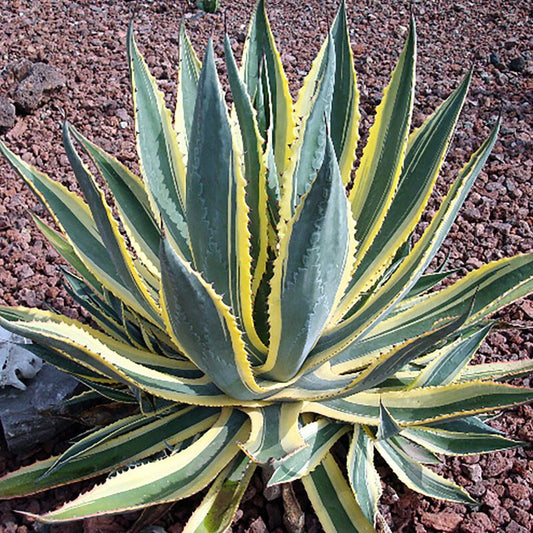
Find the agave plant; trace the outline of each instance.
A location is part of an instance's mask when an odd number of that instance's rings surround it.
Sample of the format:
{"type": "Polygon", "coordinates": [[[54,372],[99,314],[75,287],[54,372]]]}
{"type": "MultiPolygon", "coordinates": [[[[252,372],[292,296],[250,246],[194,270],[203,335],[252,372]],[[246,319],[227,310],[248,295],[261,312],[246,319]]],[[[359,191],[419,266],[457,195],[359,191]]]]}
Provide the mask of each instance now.
{"type": "Polygon", "coordinates": [[[455,502],[475,503],[466,491],[426,466],[440,461],[436,455],[476,454],[519,446],[486,424],[485,413],[532,400],[533,390],[500,382],[533,370],[531,360],[469,365],[478,346],[496,324],[488,316],[533,289],[533,253],[492,262],[440,290],[431,290],[451,273],[428,268],[496,141],[498,125],[465,165],[416,245],[411,239],[427,204],[469,87],[470,74],[421,127],[411,132],[415,71],[416,39],[414,22],[377,112],[361,159],[352,177],[358,134],[358,93],[343,4],[294,104],[261,0],[250,24],[240,69],[225,38],[225,61],[233,102],[229,111],[218,81],[212,44],[208,44],[201,64],[185,32],[181,28],[178,96],[174,122],[129,30],[128,54],[133,92],[141,179],[66,123],[63,130],[64,146],[86,201],[24,162],[1,143],[0,151],[51,213],[59,232],[34,216],[39,228],[72,268],[65,272],[69,294],[90,313],[97,328],[44,310],[1,307],[0,325],[33,340],[32,350],[90,387],[76,402],[97,397],[131,405],[132,414],[84,435],[61,455],[12,472],[0,480],[0,496],[11,498],[108,472],[113,475],[73,501],[38,518],[46,522],[66,521],[182,499],[210,487],[184,531],[225,531],[257,466],[268,469],[270,486],[300,479],[326,532],[374,531],[382,486],[373,459],[378,453],[403,483],[425,495],[455,502]],[[117,221],[92,173],[96,168],[116,200],[117,221]],[[79,148],[91,160],[91,168],[81,160],[79,148]],[[347,453],[334,445],[344,439],[347,453]]]}

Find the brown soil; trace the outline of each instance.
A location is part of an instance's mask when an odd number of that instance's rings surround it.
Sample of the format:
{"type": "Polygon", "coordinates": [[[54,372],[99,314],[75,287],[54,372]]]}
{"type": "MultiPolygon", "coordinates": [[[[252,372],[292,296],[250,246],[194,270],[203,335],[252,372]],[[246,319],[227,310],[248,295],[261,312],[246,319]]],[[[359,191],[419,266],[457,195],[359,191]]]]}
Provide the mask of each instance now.
{"type": "MultiPolygon", "coordinates": [[[[493,153],[437,258],[450,257],[449,267],[460,268],[459,276],[494,259],[532,250],[532,185],[533,65],[531,29],[533,14],[527,1],[474,2],[443,0],[428,2],[348,1],[350,31],[361,93],[363,137],[372,121],[372,116],[405,37],[412,9],[417,22],[419,40],[418,81],[414,122],[416,126],[446,97],[473,64],[473,85],[432,205],[433,210],[469,154],[479,146],[500,112],[503,116],[503,128],[493,153]]],[[[126,1],[13,0],[3,3],[0,17],[0,95],[14,97],[14,67],[21,59],[51,64],[67,79],[65,88],[51,91],[35,111],[17,114],[15,126],[1,136],[23,158],[75,190],[76,185],[60,143],[60,125],[65,119],[135,170],[136,162],[130,91],[125,54],[125,33],[135,5],[135,28],[137,40],[170,105],[174,105],[178,26],[185,16],[191,37],[199,52],[209,36],[214,35],[216,53],[221,56],[223,29],[227,28],[239,56],[253,2],[222,0],[223,15],[196,16],[194,2],[171,0],[126,1]]],[[[533,452],[526,448],[494,454],[445,461],[439,471],[467,488],[483,504],[478,508],[433,501],[407,490],[386,469],[382,469],[385,489],[380,508],[394,532],[457,531],[468,533],[503,531],[519,533],[533,530],[530,487],[533,482],[533,452]]],[[[74,318],[81,314],[62,289],[58,257],[34,227],[27,209],[42,216],[45,212],[4,163],[0,161],[0,304],[53,307],[74,318]]],[[[269,14],[294,95],[334,18],[336,1],[314,0],[305,2],[270,0],[269,14]]],[[[0,533],[36,531],[30,519],[12,513],[13,509],[36,513],[48,510],[86,487],[57,489],[36,497],[0,503],[0,533]]],[[[282,531],[280,500],[267,503],[261,495],[261,479],[256,477],[234,531],[282,531]]],[[[525,329],[510,329],[493,334],[480,350],[478,361],[531,357],[533,338],[525,329]]],[[[506,412],[493,423],[512,436],[533,442],[533,410],[528,406],[506,412]]],[[[139,513],[51,527],[50,532],[126,531],[139,513]]],[[[179,533],[194,501],[179,502],[163,519],[147,518],[145,523],[158,523],[172,533],[179,533]]],[[[0,473],[49,454],[64,445],[62,438],[37,450],[32,458],[18,458],[0,450],[0,473]]],[[[531,300],[522,300],[500,315],[506,320],[531,326],[533,307],[531,300]]],[[[314,516],[309,512],[305,531],[321,531],[314,516]]]]}

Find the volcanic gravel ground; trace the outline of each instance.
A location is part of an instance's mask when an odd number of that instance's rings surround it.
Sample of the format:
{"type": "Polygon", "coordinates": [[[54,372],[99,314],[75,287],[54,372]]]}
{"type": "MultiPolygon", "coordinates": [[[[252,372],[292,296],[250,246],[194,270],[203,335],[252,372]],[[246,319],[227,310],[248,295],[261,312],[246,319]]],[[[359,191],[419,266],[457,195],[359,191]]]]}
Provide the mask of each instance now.
{"type": "MultiPolygon", "coordinates": [[[[420,229],[426,225],[461,166],[485,138],[501,112],[504,121],[498,143],[437,257],[439,262],[449,255],[449,267],[459,269],[457,278],[489,261],[532,250],[532,101],[533,97],[532,10],[528,1],[399,1],[348,1],[349,28],[361,95],[361,135],[365,139],[377,104],[406,37],[411,10],[417,22],[419,45],[414,126],[419,125],[457,85],[471,66],[474,70],[472,87],[437,188],[420,229]]],[[[172,109],[174,105],[179,23],[185,18],[191,38],[199,53],[212,34],[222,76],[222,34],[226,26],[235,52],[239,58],[253,2],[221,0],[223,15],[200,15],[193,2],[176,0],[126,1],[11,0],[2,2],[0,20],[0,95],[12,100],[16,95],[16,76],[24,60],[52,65],[65,78],[65,87],[49,91],[37,108],[25,114],[18,109],[14,127],[2,133],[2,139],[19,155],[73,190],[78,190],[60,142],[62,122],[67,118],[84,134],[137,171],[130,91],[125,53],[126,28],[135,8],[135,36],[172,109]]],[[[500,453],[447,460],[437,471],[461,484],[483,503],[478,508],[433,501],[407,490],[384,466],[379,466],[384,482],[384,494],[379,507],[394,532],[458,531],[468,533],[496,532],[525,533],[533,529],[530,487],[533,483],[533,452],[527,448],[500,453]]],[[[86,318],[63,290],[59,258],[34,227],[29,213],[45,216],[44,210],[4,162],[0,160],[0,304],[52,307],[73,318],[86,318]]],[[[270,0],[269,14],[294,97],[335,15],[336,2],[313,0],[304,2],[270,0]]],[[[480,349],[477,362],[531,357],[532,335],[520,326],[532,325],[533,301],[525,299],[498,315],[516,327],[496,332],[480,349]]],[[[34,513],[45,512],[91,485],[86,481],[79,486],[56,489],[34,497],[0,503],[0,533],[22,533],[38,529],[31,519],[12,513],[13,509],[34,513]]],[[[239,512],[233,531],[283,532],[281,499],[267,502],[262,495],[262,480],[256,475],[239,512]]],[[[50,532],[125,532],[140,514],[135,513],[51,527],[50,532]]],[[[525,406],[504,413],[492,423],[513,437],[533,442],[533,408],[525,406]]],[[[171,533],[179,533],[197,498],[176,504],[163,518],[146,517],[145,524],[158,523],[171,533]]],[[[54,453],[65,446],[63,436],[24,458],[0,451],[0,473],[54,453]]],[[[307,517],[305,531],[311,533],[322,530],[303,497],[307,517]]]]}

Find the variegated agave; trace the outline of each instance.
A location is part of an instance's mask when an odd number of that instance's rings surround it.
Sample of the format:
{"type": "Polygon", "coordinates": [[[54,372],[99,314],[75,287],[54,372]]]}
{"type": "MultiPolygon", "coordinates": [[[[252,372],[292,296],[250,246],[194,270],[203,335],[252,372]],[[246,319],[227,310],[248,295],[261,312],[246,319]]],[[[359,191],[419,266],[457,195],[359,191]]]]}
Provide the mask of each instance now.
{"type": "Polygon", "coordinates": [[[240,70],[226,38],[226,67],[234,103],[229,113],[219,85],[211,43],[201,65],[182,27],[177,106],[174,123],[129,31],[128,47],[142,180],[67,124],[64,128],[64,144],[86,202],[0,146],[4,156],[46,206],[60,229],[60,233],[35,218],[35,222],[73,269],[65,273],[72,297],[92,315],[98,329],[47,311],[1,307],[0,324],[35,341],[33,351],[86,383],[95,395],[140,406],[137,413],[95,430],[71,446],[65,453],[7,475],[0,482],[0,494],[6,499],[119,469],[102,484],[39,519],[51,522],[129,510],[183,498],[211,486],[184,531],[225,531],[257,465],[270,469],[270,485],[301,479],[326,532],[373,531],[381,487],[373,459],[377,452],[406,485],[428,496],[471,504],[474,500],[462,489],[425,466],[439,461],[435,454],[476,454],[518,446],[483,422],[483,413],[532,400],[533,391],[499,382],[532,370],[531,361],[468,365],[476,350],[495,323],[486,317],[532,290],[533,254],[491,262],[438,292],[429,290],[451,273],[441,270],[425,273],[495,142],[498,126],[460,172],[428,227],[414,246],[409,243],[432,191],[469,85],[470,75],[422,126],[410,134],[416,51],[414,23],[377,113],[351,187],[358,130],[358,94],[343,5],[294,105],[266,16],[261,0],[250,25],[240,70]],[[120,224],[74,145],[74,139],[97,168],[115,199],[120,224]],[[331,448],[342,436],[350,446],[344,458],[331,448]],[[120,223],[132,247],[125,246],[120,223]],[[337,462],[345,460],[346,478],[337,462]]]}

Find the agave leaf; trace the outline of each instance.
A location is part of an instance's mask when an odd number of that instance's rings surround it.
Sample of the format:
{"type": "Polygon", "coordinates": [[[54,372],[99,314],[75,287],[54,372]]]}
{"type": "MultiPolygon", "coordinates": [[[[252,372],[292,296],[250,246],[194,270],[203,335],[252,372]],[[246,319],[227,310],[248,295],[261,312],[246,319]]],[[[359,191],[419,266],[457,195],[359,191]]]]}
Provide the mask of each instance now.
{"type": "Polygon", "coordinates": [[[374,445],[373,440],[362,425],[355,424],[347,459],[347,468],[348,478],[355,497],[365,517],[371,524],[375,525],[378,510],[377,505],[382,493],[380,478],[374,464],[374,445]]]}
{"type": "Polygon", "coordinates": [[[378,431],[376,437],[377,440],[386,440],[400,433],[401,428],[398,424],[394,419],[386,407],[380,401],[379,410],[379,420],[378,431]]]}
{"type": "MultiPolygon", "coordinates": [[[[183,409],[170,407],[149,415],[138,414],[123,418],[109,425],[94,431],[68,448],[41,477],[46,478],[64,468],[72,462],[94,454],[94,449],[106,449],[110,450],[124,443],[125,439],[133,439],[141,435],[146,443],[150,443],[150,432],[165,432],[168,436],[161,438],[162,442],[171,439],[165,443],[169,446],[194,436],[199,432],[204,431],[217,419],[219,413],[217,409],[202,407],[187,407],[183,409]],[[168,427],[171,422],[175,433],[170,435],[168,433],[168,427]]],[[[154,453],[149,448],[147,452],[154,453]]]]}
{"type": "MultiPolygon", "coordinates": [[[[335,78],[335,49],[330,37],[327,42],[323,67],[314,84],[307,110],[297,128],[297,136],[295,142],[291,146],[289,167],[283,177],[280,213],[282,220],[288,221],[292,218],[301,199],[309,190],[317,173],[322,166],[327,148],[331,110],[335,78]]],[[[333,148],[333,157],[337,159],[333,148]]]]}
{"type": "Polygon", "coordinates": [[[348,244],[353,228],[332,143],[328,137],[327,148],[322,166],[308,194],[302,201],[281,240],[279,254],[275,261],[269,304],[270,320],[270,342],[268,358],[260,371],[277,380],[285,381],[293,377],[318,339],[335,305],[343,291],[346,271],[350,272],[353,261],[353,251],[348,244]]]}
{"type": "Polygon", "coordinates": [[[299,92],[294,111],[295,118],[301,125],[312,110],[318,85],[323,77],[328,64],[330,48],[332,46],[335,66],[334,85],[331,100],[330,135],[332,139],[342,178],[345,185],[350,181],[352,168],[355,158],[355,151],[358,139],[358,125],[360,117],[358,106],[359,100],[353,57],[347,27],[345,2],[341,1],[340,5],[330,32],[322,46],[299,92]]]}
{"type": "Polygon", "coordinates": [[[285,403],[277,403],[254,409],[247,412],[251,422],[251,430],[248,440],[237,445],[256,463],[265,464],[275,464],[296,453],[308,445],[303,438],[299,428],[298,418],[300,413],[302,404],[298,402],[289,402],[285,403]]]}
{"type": "Polygon", "coordinates": [[[255,113],[244,84],[240,76],[232,51],[228,36],[225,35],[225,53],[228,75],[242,138],[245,169],[244,175],[246,182],[246,198],[249,209],[250,251],[252,258],[252,262],[254,286],[253,290],[255,294],[266,267],[268,234],[266,171],[262,149],[262,140],[255,117],[255,113]]]}
{"type": "Polygon", "coordinates": [[[415,337],[428,330],[445,317],[458,313],[462,305],[475,297],[471,314],[466,325],[472,325],[519,298],[528,294],[533,288],[533,253],[494,261],[470,273],[462,279],[440,291],[430,294],[408,309],[387,318],[381,322],[363,339],[358,341],[332,359],[332,366],[338,373],[348,371],[358,359],[367,354],[380,350],[409,338],[415,337]]]}
{"type": "Polygon", "coordinates": [[[466,367],[456,380],[457,381],[488,380],[494,380],[507,379],[529,375],[533,370],[533,361],[528,359],[519,361],[503,362],[489,363],[466,367]]]}
{"type": "Polygon", "coordinates": [[[116,383],[115,380],[103,374],[95,368],[88,368],[69,358],[61,351],[31,343],[32,344],[25,345],[25,349],[39,357],[48,363],[75,377],[77,379],[85,382],[112,385],[116,383]]]}
{"type": "Polygon", "coordinates": [[[223,298],[227,305],[232,305],[238,282],[238,254],[235,246],[236,226],[236,210],[243,207],[237,205],[237,186],[235,174],[232,138],[226,106],[218,80],[214,59],[213,47],[211,40],[207,47],[198,86],[198,93],[189,142],[190,148],[187,169],[187,192],[186,213],[189,220],[194,221],[189,228],[192,252],[195,267],[223,298]],[[211,157],[204,157],[207,152],[211,157]]]}
{"type": "Polygon", "coordinates": [[[334,317],[338,320],[350,310],[365,291],[374,285],[380,278],[394,259],[397,252],[410,236],[424,211],[437,178],[470,83],[470,75],[468,75],[456,90],[424,124],[417,132],[415,141],[411,143],[404,160],[398,188],[379,230],[358,266],[349,289],[346,293],[334,317]]]}
{"type": "Polygon", "coordinates": [[[460,431],[446,431],[435,428],[418,427],[414,428],[408,428],[402,431],[402,435],[433,452],[448,455],[467,455],[492,452],[523,446],[523,442],[508,439],[500,435],[491,435],[476,433],[467,433],[460,431]]]}
{"type": "MultiPolygon", "coordinates": [[[[144,424],[140,424],[131,431],[126,431],[99,443],[95,441],[92,446],[69,460],[59,469],[49,472],[58,461],[62,461],[63,456],[53,457],[10,473],[0,479],[0,492],[3,498],[8,498],[31,494],[107,472],[126,464],[134,462],[164,450],[168,446],[173,446],[199,432],[207,430],[218,416],[221,410],[199,407],[187,407],[176,412],[165,415],[155,413],[144,417],[144,424]]],[[[131,418],[113,424],[92,434],[93,438],[131,423],[131,418]]],[[[142,415],[136,415],[137,419],[142,415]]]]}
{"type": "Polygon", "coordinates": [[[376,116],[356,174],[353,187],[350,193],[353,217],[357,222],[357,239],[361,242],[358,254],[359,262],[368,250],[380,229],[396,192],[406,153],[414,96],[416,52],[416,31],[413,19],[406,43],[391,78],[389,85],[385,88],[382,101],[376,110],[376,116]]]}
{"type": "Polygon", "coordinates": [[[73,169],[79,185],[88,203],[103,244],[107,251],[123,284],[134,297],[136,301],[135,309],[142,315],[153,321],[159,322],[160,320],[157,303],[153,301],[148,292],[132,261],[131,257],[123,238],[120,234],[118,224],[114,219],[110,208],[107,204],[103,193],[97,185],[95,180],[81,160],[73,145],[70,135],[68,123],[65,123],[63,129],[63,140],[68,159],[73,169]]]}
{"type": "Polygon", "coordinates": [[[478,381],[433,387],[397,391],[361,392],[346,398],[335,398],[312,402],[305,402],[301,412],[311,412],[346,422],[373,425],[377,426],[379,421],[379,405],[382,401],[396,421],[403,426],[419,424],[485,412],[531,401],[533,397],[531,389],[485,381],[478,381]]]}
{"type": "Polygon", "coordinates": [[[298,375],[292,380],[286,383],[286,387],[275,393],[270,399],[273,400],[315,400],[330,397],[338,394],[349,386],[357,376],[353,374],[342,375],[332,372],[329,362],[327,362],[306,374],[298,375]]]}
{"type": "Polygon", "coordinates": [[[281,194],[278,179],[278,174],[274,156],[272,128],[267,131],[266,148],[266,183],[268,198],[268,210],[270,226],[269,243],[270,248],[273,249],[277,246],[277,230],[280,219],[280,214],[279,210],[281,199],[281,194]]]}
{"type": "Polygon", "coordinates": [[[338,396],[344,396],[354,394],[361,391],[371,389],[376,387],[411,361],[416,358],[434,349],[437,344],[459,330],[468,318],[469,310],[459,317],[442,327],[429,332],[413,340],[409,340],[390,351],[379,358],[365,370],[361,372],[355,380],[338,396]]]}
{"type": "MultiPolygon", "coordinates": [[[[432,350],[435,345],[445,342],[447,336],[455,331],[465,319],[466,315],[455,319],[444,321],[445,325],[438,329],[402,343],[381,355],[377,353],[372,353],[358,360],[359,364],[357,368],[349,368],[350,373],[339,374],[327,361],[309,372],[298,376],[284,389],[273,395],[270,399],[289,399],[316,400],[339,396],[353,395],[355,390],[371,388],[378,380],[382,386],[403,386],[411,382],[418,374],[418,370],[403,370],[404,365],[413,358],[416,364],[421,360],[420,354],[424,354],[428,350],[432,350]]],[[[433,358],[445,350],[443,348],[429,354],[433,358]]]]}
{"type": "Polygon", "coordinates": [[[434,287],[442,281],[459,271],[459,269],[454,269],[454,270],[434,272],[422,275],[417,281],[406,296],[404,301],[399,305],[409,305],[409,300],[412,299],[434,287]]]}
{"type": "MultiPolygon", "coordinates": [[[[147,309],[139,302],[135,293],[131,292],[130,287],[121,282],[114,263],[99,234],[89,208],[80,197],[69,191],[63,186],[38,171],[13,154],[0,141],[0,151],[8,160],[15,170],[47,208],[66,237],[69,245],[90,272],[89,280],[96,278],[98,282],[95,288],[100,284],[119,297],[128,305],[135,309],[149,320],[159,322],[154,309],[147,309]]],[[[63,246],[63,250],[69,255],[71,250],[63,246]]],[[[47,232],[47,236],[53,238],[52,232],[47,232]]],[[[58,236],[54,243],[59,244],[58,236]]]]}
{"type": "Polygon", "coordinates": [[[38,518],[44,522],[61,522],[114,512],[121,512],[151,505],[163,503],[186,497],[201,490],[214,479],[235,455],[239,449],[233,444],[250,430],[244,413],[229,409],[223,409],[217,422],[190,446],[170,456],[133,467],[126,471],[119,473],[58,509],[38,518]]]}
{"type": "Polygon", "coordinates": [[[250,400],[266,396],[265,390],[258,385],[254,377],[242,335],[230,310],[210,286],[187,264],[175,253],[168,241],[163,239],[161,251],[162,281],[162,300],[169,331],[184,354],[201,370],[212,377],[218,387],[235,399],[250,400]]]}
{"type": "Polygon", "coordinates": [[[473,504],[477,503],[463,489],[454,483],[440,476],[411,457],[403,450],[398,446],[388,441],[375,441],[374,444],[377,450],[400,480],[410,488],[425,495],[459,503],[473,504]]]}
{"type": "MultiPolygon", "coordinates": [[[[262,62],[266,62],[268,75],[266,79],[268,83],[268,91],[271,97],[273,140],[273,148],[277,171],[281,176],[288,164],[289,147],[294,140],[294,121],[292,111],[292,102],[289,92],[287,79],[284,72],[279,53],[276,47],[266,12],[264,0],[259,0],[250,24],[243,51],[242,68],[242,76],[252,102],[255,102],[258,92],[258,82],[262,62]]],[[[265,138],[265,133],[261,132],[265,138]]]]}
{"type": "Polygon", "coordinates": [[[395,435],[388,439],[388,442],[394,447],[408,456],[415,461],[422,464],[441,464],[440,459],[431,451],[425,447],[410,440],[404,437],[402,431],[402,435],[395,435]]]}
{"type": "Polygon", "coordinates": [[[185,163],[189,149],[189,138],[193,122],[195,102],[196,102],[198,82],[200,76],[201,64],[188,37],[184,21],[181,23],[179,34],[179,50],[180,54],[179,59],[178,81],[176,107],[174,118],[174,126],[177,133],[177,138],[185,163]]]}
{"type": "Polygon", "coordinates": [[[352,168],[356,157],[355,152],[358,140],[358,127],[360,118],[359,107],[359,93],[357,89],[357,78],[354,67],[354,60],[349,37],[347,25],[345,0],[340,5],[330,33],[334,45],[336,62],[334,90],[332,100],[330,133],[335,149],[343,182],[345,185],[350,181],[352,168]]]}
{"type": "Polygon", "coordinates": [[[158,255],[160,235],[160,230],[151,211],[149,199],[142,181],[126,167],[86,138],[71,125],[68,125],[69,131],[91,159],[102,175],[113,194],[119,214],[125,230],[136,252],[152,273],[158,274],[158,255]]]}
{"type": "Polygon", "coordinates": [[[78,256],[72,245],[57,231],[50,227],[34,214],[31,215],[37,227],[59,254],[64,258],[67,263],[73,267],[94,290],[100,294],[103,292],[102,286],[78,256]]]}
{"type": "MultiPolygon", "coordinates": [[[[101,383],[96,383],[77,376],[77,379],[86,385],[90,391],[87,392],[97,395],[100,400],[104,398],[115,402],[132,404],[136,404],[137,402],[136,398],[132,395],[131,388],[129,389],[102,385],[101,383]]],[[[67,402],[64,402],[63,406],[67,406],[67,402]]]]}
{"type": "Polygon", "coordinates": [[[390,312],[394,305],[404,297],[420,277],[444,239],[469,191],[473,185],[495,142],[498,129],[498,125],[491,134],[461,171],[457,179],[453,184],[435,216],[421,238],[416,244],[412,251],[391,276],[352,316],[343,322],[330,334],[318,343],[309,364],[316,364],[334,355],[350,345],[356,339],[367,334],[380,320],[390,312]]]}
{"type": "Polygon", "coordinates": [[[276,464],[275,469],[267,485],[272,486],[278,484],[291,482],[307,475],[319,465],[335,442],[343,435],[349,431],[350,426],[345,424],[334,422],[322,418],[314,422],[309,423],[302,427],[301,435],[307,445],[276,464]]]}
{"type": "Polygon", "coordinates": [[[189,226],[191,247],[195,267],[222,297],[225,304],[232,307],[235,316],[241,320],[245,332],[253,345],[260,351],[266,351],[255,331],[252,316],[250,237],[248,230],[248,209],[245,198],[246,182],[239,172],[239,167],[236,163],[226,105],[220,87],[215,66],[213,49],[211,41],[207,48],[199,81],[194,118],[190,139],[190,152],[187,169],[187,185],[188,195],[186,205],[187,217],[195,222],[189,226]],[[208,151],[211,157],[204,157],[208,151]]]}
{"type": "Polygon", "coordinates": [[[122,324],[117,321],[117,318],[113,311],[83,280],[64,270],[63,274],[68,282],[65,286],[68,293],[71,297],[87,311],[91,314],[91,316],[106,333],[120,340],[128,342],[129,338],[122,324]]]}
{"type": "Polygon", "coordinates": [[[48,336],[53,329],[62,329],[63,335],[70,330],[69,326],[76,324],[72,329],[72,337],[74,331],[78,331],[77,325],[84,326],[72,320],[65,322],[65,318],[50,312],[21,308],[0,307],[0,322],[6,329],[27,337],[46,348],[50,350],[50,357],[55,357],[59,367],[66,367],[69,371],[71,368],[74,374],[79,372],[81,376],[90,379],[98,379],[93,375],[104,376],[109,381],[127,384],[127,380],[113,369],[108,367],[92,354],[85,358],[78,357],[74,358],[72,354],[74,346],[71,346],[69,341],[64,341],[48,336]],[[66,365],[62,360],[63,356],[72,360],[72,365],[66,365]],[[79,366],[85,367],[85,371],[80,370],[79,366]]]}
{"type": "Polygon", "coordinates": [[[185,213],[186,184],[185,179],[185,163],[178,146],[177,135],[172,126],[170,113],[166,107],[162,93],[158,89],[155,80],[150,74],[147,66],[134,41],[132,24],[130,24],[127,41],[128,59],[133,90],[138,149],[141,171],[145,181],[152,209],[158,221],[164,222],[170,237],[182,256],[187,260],[191,259],[185,213]]]}
{"type": "Polygon", "coordinates": [[[460,339],[460,342],[455,343],[439,357],[434,360],[423,370],[418,375],[408,387],[413,388],[438,385],[445,385],[452,382],[468,363],[490,331],[494,323],[489,323],[465,339],[460,339]]]}
{"type": "Polygon", "coordinates": [[[503,435],[502,432],[488,425],[478,416],[466,416],[458,419],[434,421],[428,424],[424,424],[424,427],[427,427],[433,430],[440,431],[461,432],[470,434],[471,433],[486,435],[503,435]]]}
{"type": "Polygon", "coordinates": [[[196,509],[184,528],[183,533],[216,533],[220,531],[225,531],[230,527],[239,504],[255,470],[256,466],[244,453],[239,453],[235,458],[219,475],[210,488],[202,502],[196,509]]]}
{"type": "Polygon", "coordinates": [[[302,482],[316,514],[326,533],[336,533],[341,531],[345,533],[374,533],[375,531],[356,500],[350,487],[332,455],[328,454],[320,464],[309,475],[302,477],[302,482]]]}

